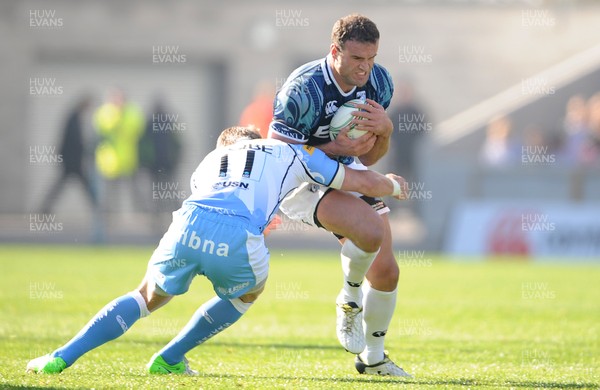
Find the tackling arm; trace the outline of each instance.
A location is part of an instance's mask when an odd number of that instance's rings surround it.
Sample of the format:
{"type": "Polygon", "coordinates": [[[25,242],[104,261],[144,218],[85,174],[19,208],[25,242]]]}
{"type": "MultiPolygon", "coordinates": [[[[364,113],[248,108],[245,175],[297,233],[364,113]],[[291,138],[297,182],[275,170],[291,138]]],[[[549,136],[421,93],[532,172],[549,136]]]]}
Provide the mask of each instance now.
{"type": "Polygon", "coordinates": [[[383,175],[374,171],[366,170],[355,170],[344,166],[345,172],[344,180],[340,189],[347,191],[355,191],[371,197],[392,196],[400,200],[406,199],[408,190],[406,181],[401,177],[391,173],[383,175]]]}
{"type": "Polygon", "coordinates": [[[341,163],[328,158],[323,151],[311,146],[306,146],[292,145],[291,148],[294,149],[298,157],[298,162],[303,165],[303,169],[299,171],[298,182],[310,181],[336,189],[347,191],[355,191],[371,197],[393,196],[401,200],[406,198],[408,189],[406,181],[401,177],[391,173],[383,175],[374,171],[364,170],[355,170],[341,163]]]}

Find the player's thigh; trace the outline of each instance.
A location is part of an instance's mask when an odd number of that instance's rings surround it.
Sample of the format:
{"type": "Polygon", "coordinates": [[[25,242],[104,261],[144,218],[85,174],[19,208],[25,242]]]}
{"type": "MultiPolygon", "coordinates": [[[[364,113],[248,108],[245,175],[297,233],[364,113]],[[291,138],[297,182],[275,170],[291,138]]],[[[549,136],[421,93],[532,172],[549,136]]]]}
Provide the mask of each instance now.
{"type": "Polygon", "coordinates": [[[358,247],[368,252],[372,252],[378,249],[382,242],[384,234],[384,225],[382,220],[375,210],[368,204],[362,200],[351,194],[343,191],[331,190],[324,195],[317,207],[316,215],[319,222],[325,229],[347,238],[354,242],[358,247]]]}
{"type": "Polygon", "coordinates": [[[254,299],[261,293],[256,288],[267,279],[269,267],[269,253],[264,243],[264,237],[261,233],[256,234],[246,229],[247,223],[236,218],[224,217],[218,222],[212,224],[210,234],[212,239],[227,243],[227,250],[220,253],[204,253],[199,268],[199,272],[210,280],[217,295],[223,299],[233,299],[249,294],[256,293],[254,299]]]}
{"type": "Polygon", "coordinates": [[[384,233],[380,251],[366,274],[366,278],[372,287],[381,291],[393,291],[397,286],[399,275],[399,268],[393,250],[393,243],[390,224],[389,223],[389,213],[379,215],[384,222],[384,233]]]}

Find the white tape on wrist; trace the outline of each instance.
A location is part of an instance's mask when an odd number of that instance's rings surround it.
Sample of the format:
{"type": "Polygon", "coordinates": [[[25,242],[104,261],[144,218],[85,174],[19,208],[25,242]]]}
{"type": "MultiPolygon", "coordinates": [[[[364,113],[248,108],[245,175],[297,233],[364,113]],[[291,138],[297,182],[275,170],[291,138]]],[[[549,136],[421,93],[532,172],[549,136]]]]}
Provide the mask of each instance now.
{"type": "Polygon", "coordinates": [[[390,195],[394,196],[398,196],[402,193],[402,189],[401,188],[400,183],[395,180],[391,178],[389,178],[393,185],[393,193],[390,195]]]}

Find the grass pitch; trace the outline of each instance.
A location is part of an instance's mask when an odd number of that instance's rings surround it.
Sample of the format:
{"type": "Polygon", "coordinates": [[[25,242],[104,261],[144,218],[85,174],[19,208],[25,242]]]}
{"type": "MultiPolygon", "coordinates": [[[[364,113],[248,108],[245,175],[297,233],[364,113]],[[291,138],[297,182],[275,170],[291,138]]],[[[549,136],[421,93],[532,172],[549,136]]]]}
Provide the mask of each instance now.
{"type": "Polygon", "coordinates": [[[336,253],[272,251],[271,273],[266,291],[245,316],[233,326],[187,354],[192,367],[202,372],[199,377],[151,376],[144,371],[145,362],[184,326],[197,307],[213,295],[209,282],[198,276],[189,292],[135,325],[126,335],[89,353],[60,375],[31,375],[24,372],[28,360],[51,351],[67,341],[108,301],[136,287],[143,275],[152,248],[124,248],[35,246],[31,247],[5,246],[0,248],[0,389],[44,388],[217,389],[240,388],[246,389],[305,388],[311,389],[416,388],[599,388],[600,267],[587,265],[534,264],[517,262],[454,263],[420,253],[418,261],[402,259],[398,306],[386,342],[391,358],[415,377],[408,380],[362,376],[354,371],[352,356],[339,346],[335,334],[335,298],[341,286],[341,272],[336,253]]]}

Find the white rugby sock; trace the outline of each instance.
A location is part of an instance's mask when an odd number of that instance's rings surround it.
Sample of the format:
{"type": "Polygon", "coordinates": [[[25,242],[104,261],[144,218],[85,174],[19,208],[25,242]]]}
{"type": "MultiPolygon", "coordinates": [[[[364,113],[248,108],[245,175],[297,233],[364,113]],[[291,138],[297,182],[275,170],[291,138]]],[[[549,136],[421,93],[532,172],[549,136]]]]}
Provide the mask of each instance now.
{"type": "Polygon", "coordinates": [[[359,248],[351,241],[347,239],[342,246],[341,255],[342,270],[344,275],[343,296],[344,302],[355,302],[360,305],[362,296],[360,289],[367,272],[379,251],[368,253],[359,248]]]}
{"type": "Polygon", "coordinates": [[[230,301],[236,310],[240,312],[241,314],[245,314],[251,306],[252,306],[253,302],[244,302],[239,298],[233,298],[235,299],[230,299],[230,301]]]}
{"type": "Polygon", "coordinates": [[[130,292],[127,294],[134,298],[139,307],[140,311],[140,318],[143,318],[148,316],[152,313],[148,310],[147,305],[143,297],[139,291],[135,290],[130,292]]]}
{"type": "Polygon", "coordinates": [[[368,365],[374,364],[379,362],[383,359],[385,334],[386,334],[393,315],[396,304],[397,288],[393,291],[387,292],[376,290],[371,287],[367,283],[364,288],[363,311],[364,315],[366,347],[364,351],[360,354],[360,358],[368,365]]]}

